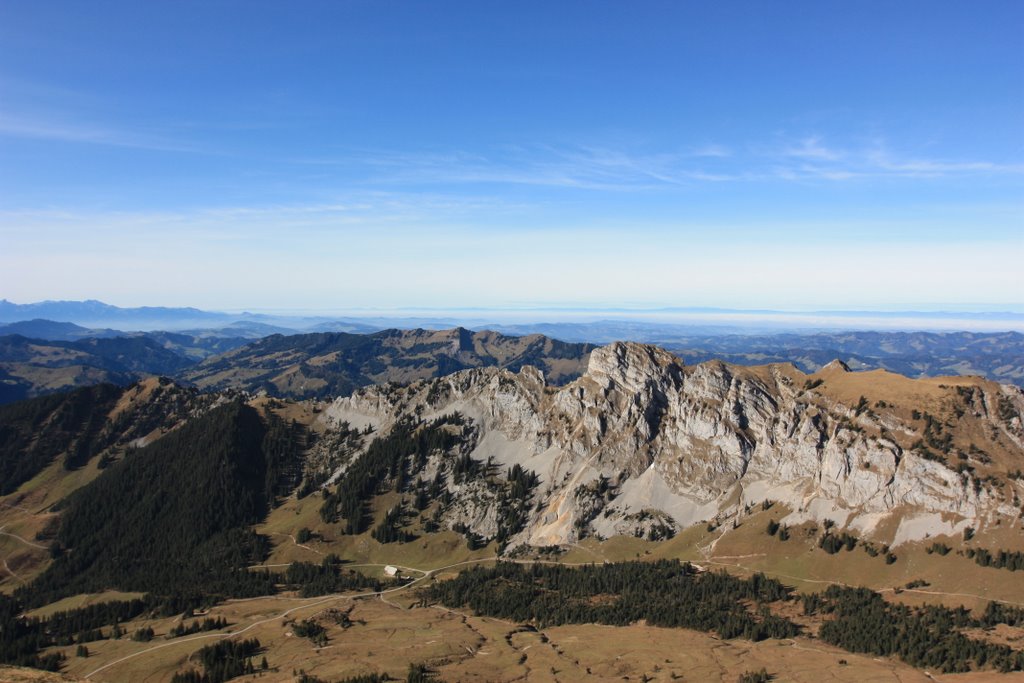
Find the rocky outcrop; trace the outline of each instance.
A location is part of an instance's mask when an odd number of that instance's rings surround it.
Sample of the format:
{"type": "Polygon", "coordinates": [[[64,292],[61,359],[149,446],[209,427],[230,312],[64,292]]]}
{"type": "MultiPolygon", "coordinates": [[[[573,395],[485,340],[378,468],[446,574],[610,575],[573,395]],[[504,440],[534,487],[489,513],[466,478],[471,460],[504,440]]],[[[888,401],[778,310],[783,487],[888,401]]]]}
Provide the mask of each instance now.
{"type": "Polygon", "coordinates": [[[516,463],[537,473],[541,481],[527,526],[514,541],[544,544],[573,542],[585,534],[653,534],[735,514],[747,504],[771,499],[787,503],[796,517],[821,516],[823,509],[870,534],[877,521],[894,514],[940,514],[977,526],[998,516],[1017,515],[1007,483],[982,475],[1017,457],[1024,467],[1019,433],[1022,392],[974,378],[958,378],[957,387],[888,375],[870,378],[835,362],[810,378],[787,364],[744,369],[714,361],[687,367],[675,355],[653,346],[617,342],[592,351],[585,374],[565,387],[549,387],[540,371],[528,366],[517,373],[495,368],[473,369],[403,387],[369,387],[332,403],[324,420],[385,429],[403,415],[414,413],[425,419],[458,410],[479,426],[473,457],[510,467],[516,463]],[[942,453],[928,445],[943,428],[942,453]],[[843,393],[864,391],[853,403],[843,393]],[[919,412],[928,414],[927,429],[922,428],[919,412]],[[983,445],[975,442],[984,434],[995,435],[983,445]],[[980,408],[965,410],[972,400],[980,408]]]}

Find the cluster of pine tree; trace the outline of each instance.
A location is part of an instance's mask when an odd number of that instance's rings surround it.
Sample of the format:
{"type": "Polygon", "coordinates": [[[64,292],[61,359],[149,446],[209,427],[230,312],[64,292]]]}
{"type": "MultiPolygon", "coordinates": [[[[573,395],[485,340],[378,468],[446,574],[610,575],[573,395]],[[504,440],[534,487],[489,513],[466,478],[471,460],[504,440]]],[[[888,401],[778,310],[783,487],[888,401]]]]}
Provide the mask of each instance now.
{"type": "Polygon", "coordinates": [[[0,662],[52,671],[59,670],[63,657],[50,655],[40,656],[38,651],[54,642],[47,632],[40,619],[24,619],[19,617],[22,607],[17,601],[8,596],[0,594],[0,662]]]}
{"type": "Polygon", "coordinates": [[[506,477],[507,485],[499,494],[499,506],[502,513],[499,518],[497,538],[499,546],[504,547],[509,538],[520,532],[526,525],[530,508],[530,500],[534,490],[539,483],[539,479],[536,473],[523,467],[517,463],[508,470],[506,477]]]}
{"type": "Polygon", "coordinates": [[[968,548],[965,552],[968,558],[973,559],[979,566],[1006,569],[1011,571],[1024,570],[1024,552],[1001,550],[994,553],[986,549],[982,549],[968,548]]]}
{"type": "MultiPolygon", "coordinates": [[[[416,539],[406,528],[409,517],[425,510],[435,501],[441,503],[433,515],[422,519],[424,529],[429,533],[439,530],[442,510],[452,502],[445,485],[448,477],[457,484],[480,480],[495,497],[499,508],[497,539],[501,545],[524,527],[528,517],[530,497],[539,480],[536,474],[517,464],[508,470],[505,477],[490,463],[471,458],[467,445],[473,436],[474,426],[456,411],[427,423],[410,418],[400,421],[389,434],[372,441],[362,456],[345,472],[335,491],[326,494],[319,513],[325,522],[344,521],[344,532],[348,534],[363,533],[369,526],[368,504],[374,496],[391,491],[411,495],[411,500],[402,499],[400,504],[388,510],[384,518],[372,531],[373,538],[382,543],[407,542],[416,539]],[[429,456],[435,452],[447,456],[429,483],[422,478],[429,456]]],[[[489,540],[464,529],[452,527],[465,535],[471,549],[485,546],[489,540]]]]}
{"type": "MultiPolygon", "coordinates": [[[[806,595],[802,597],[805,614],[828,614],[834,617],[824,623],[819,631],[819,637],[829,643],[850,651],[868,653],[878,656],[896,656],[913,666],[935,668],[947,673],[969,671],[973,667],[991,667],[1002,671],[1021,670],[1024,665],[1024,652],[1015,651],[1007,646],[970,639],[960,631],[964,628],[982,625],[964,608],[952,609],[941,606],[929,605],[918,608],[888,602],[871,589],[831,586],[822,593],[806,595]]],[[[989,625],[1005,614],[990,606],[989,625]]],[[[1007,612],[1005,616],[1015,619],[1021,615],[1007,612]]]]}
{"type": "Polygon", "coordinates": [[[447,452],[460,442],[464,436],[453,432],[448,426],[463,427],[466,421],[456,412],[424,425],[411,418],[400,421],[386,437],[374,439],[361,457],[346,470],[335,491],[326,495],[320,510],[321,517],[326,523],[345,519],[345,533],[356,534],[366,531],[369,523],[366,507],[372,497],[388,489],[403,492],[407,490],[411,474],[423,470],[429,454],[437,450],[447,452]]]}
{"type": "Polygon", "coordinates": [[[778,535],[779,540],[784,541],[788,541],[790,537],[790,533],[788,525],[783,525],[771,518],[766,528],[766,533],[770,536],[778,535]]]}
{"type": "Polygon", "coordinates": [[[837,535],[826,531],[821,537],[819,541],[819,547],[829,554],[834,554],[843,549],[850,551],[854,549],[858,542],[858,538],[846,532],[837,535]]]}
{"type": "MultiPolygon", "coordinates": [[[[386,674],[366,674],[349,677],[330,682],[315,676],[308,674],[304,671],[300,671],[295,683],[383,683],[401,680],[392,678],[386,674]]],[[[410,663],[405,683],[444,683],[436,674],[423,664],[410,663]]]]}
{"type": "MultiPolygon", "coordinates": [[[[348,422],[342,422],[334,427],[331,434],[325,436],[329,447],[332,452],[331,459],[315,468],[308,468],[303,472],[301,482],[295,491],[297,498],[302,499],[321,489],[330,477],[337,465],[351,458],[355,452],[362,448],[364,437],[369,431],[364,432],[352,428],[348,422]]],[[[308,430],[303,432],[307,447],[312,444],[315,433],[308,430]]]]}
{"type": "Polygon", "coordinates": [[[328,641],[327,637],[326,628],[316,621],[312,619],[306,619],[292,624],[292,631],[296,637],[306,638],[318,647],[325,647],[328,641]]]}
{"type": "MultiPolygon", "coordinates": [[[[256,638],[238,641],[224,640],[205,647],[192,655],[190,659],[198,660],[202,664],[203,670],[202,674],[193,669],[183,673],[179,673],[174,676],[171,683],[221,683],[236,677],[255,673],[257,669],[251,659],[261,652],[260,642],[256,638]]],[[[259,669],[267,669],[265,657],[259,669]]]]}
{"type": "Polygon", "coordinates": [[[744,672],[737,678],[737,683],[768,683],[773,679],[772,675],[768,673],[766,669],[762,668],[760,670],[744,672]]]}
{"type": "Polygon", "coordinates": [[[380,543],[409,542],[416,539],[415,535],[402,528],[405,523],[404,499],[401,504],[391,508],[387,511],[383,520],[371,531],[371,536],[380,543]]]}
{"type": "Polygon", "coordinates": [[[351,570],[345,570],[340,559],[334,554],[326,556],[319,565],[306,562],[295,562],[289,565],[288,569],[277,578],[290,590],[298,590],[301,597],[310,597],[354,590],[364,590],[379,591],[386,586],[395,585],[391,582],[386,583],[351,570]]]}
{"type": "Polygon", "coordinates": [[[136,630],[132,635],[132,640],[139,642],[149,642],[154,638],[155,634],[154,630],[150,627],[143,627],[136,630]]]}
{"type": "Polygon", "coordinates": [[[981,626],[987,628],[1000,624],[1005,624],[1011,626],[1024,626],[1024,608],[1015,607],[993,601],[989,602],[983,614],[978,621],[981,626]]]}
{"type": "Polygon", "coordinates": [[[216,618],[208,618],[202,621],[197,620],[186,626],[183,621],[170,629],[167,638],[173,638],[180,637],[197,633],[222,629],[226,628],[230,625],[228,621],[222,617],[216,618]]]}
{"type": "Polygon", "coordinates": [[[299,484],[302,478],[302,454],[309,445],[309,436],[306,429],[293,420],[288,422],[268,410],[264,415],[266,430],[262,443],[262,449],[265,461],[264,490],[270,505],[274,504],[278,498],[289,495],[299,484]]]}
{"type": "Polygon", "coordinates": [[[559,565],[500,563],[492,567],[477,567],[464,571],[456,578],[436,584],[428,592],[429,597],[451,607],[468,607],[480,614],[548,626],[572,623],[595,623],[625,625],[643,619],[652,625],[715,631],[724,638],[742,637],[754,640],[794,637],[800,628],[787,619],[773,615],[766,607],[768,603],[790,599],[790,591],[780,583],[759,574],[745,580],[718,572],[697,574],[689,564],[666,560],[655,562],[627,562],[571,568],[559,565]],[[761,608],[751,612],[744,602],[757,603],[761,608]]]}
{"type": "Polygon", "coordinates": [[[306,671],[300,669],[294,683],[384,683],[394,680],[386,674],[366,674],[348,677],[335,681],[329,681],[305,672],[306,671]]]}

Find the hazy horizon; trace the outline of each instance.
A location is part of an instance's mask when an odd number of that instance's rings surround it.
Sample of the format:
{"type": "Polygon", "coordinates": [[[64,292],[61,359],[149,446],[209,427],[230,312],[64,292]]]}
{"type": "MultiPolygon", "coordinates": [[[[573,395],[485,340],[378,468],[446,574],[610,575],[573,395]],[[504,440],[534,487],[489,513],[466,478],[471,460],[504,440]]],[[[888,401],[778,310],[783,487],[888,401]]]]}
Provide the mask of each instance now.
{"type": "MultiPolygon", "coordinates": [[[[618,308],[542,307],[519,306],[502,308],[464,307],[349,308],[339,307],[316,309],[305,308],[265,309],[254,307],[234,310],[191,307],[167,307],[172,311],[197,310],[203,314],[222,315],[225,320],[257,320],[273,325],[302,330],[315,323],[331,320],[347,320],[388,324],[396,327],[441,326],[536,328],[547,326],[597,325],[606,327],[624,324],[659,326],[681,335],[690,327],[693,334],[752,334],[785,332],[804,333],[818,331],[917,331],[1024,332],[1024,311],[1001,309],[944,310],[939,308],[916,310],[911,308],[826,310],[735,309],[703,307],[618,308]]],[[[75,315],[65,315],[36,311],[34,307],[87,304],[115,305],[98,300],[46,301],[19,304],[0,297],[0,303],[35,310],[18,317],[19,321],[39,318],[73,322],[88,327],[109,327],[128,330],[195,329],[216,324],[180,315],[181,321],[162,327],[157,317],[151,323],[119,325],[117,316],[109,317],[84,311],[75,315]]],[[[129,310],[148,307],[114,307],[129,310]]]]}
{"type": "Polygon", "coordinates": [[[21,301],[91,297],[126,305],[187,305],[222,310],[346,307],[379,309],[664,306],[799,310],[877,310],[905,300],[919,307],[1019,306],[1024,280],[1024,55],[1018,47],[1024,7],[1019,3],[832,3],[693,5],[646,3],[393,4],[309,2],[299,8],[263,3],[115,3],[0,3],[0,295],[21,301]]]}

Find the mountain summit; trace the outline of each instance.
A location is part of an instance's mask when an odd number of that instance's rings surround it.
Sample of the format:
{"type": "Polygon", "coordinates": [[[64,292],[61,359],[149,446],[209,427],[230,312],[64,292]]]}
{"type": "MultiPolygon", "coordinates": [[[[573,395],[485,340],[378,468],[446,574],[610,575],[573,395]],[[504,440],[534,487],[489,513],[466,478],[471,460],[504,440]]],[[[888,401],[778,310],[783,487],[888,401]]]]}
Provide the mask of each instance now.
{"type": "MultiPolygon", "coordinates": [[[[655,527],[678,530],[704,520],[718,524],[738,515],[744,506],[768,500],[783,502],[793,510],[789,522],[827,518],[870,535],[895,520],[888,542],[900,542],[1017,517],[1013,486],[1007,489],[1002,476],[1019,460],[1024,441],[1020,418],[1024,397],[1020,389],[975,378],[910,379],[882,371],[854,373],[834,365],[808,377],[788,364],[746,368],[713,361],[689,367],[663,349],[634,343],[615,343],[592,351],[585,374],[563,387],[548,386],[542,373],[528,366],[517,373],[501,368],[473,369],[403,387],[369,386],[334,402],[327,412],[331,420],[385,430],[413,412],[427,420],[456,411],[475,425],[471,458],[505,467],[519,466],[536,472],[541,482],[538,503],[518,541],[537,545],[570,543],[589,535],[650,534],[655,527]]],[[[488,538],[498,532],[488,501],[479,499],[451,520],[488,538]]]]}

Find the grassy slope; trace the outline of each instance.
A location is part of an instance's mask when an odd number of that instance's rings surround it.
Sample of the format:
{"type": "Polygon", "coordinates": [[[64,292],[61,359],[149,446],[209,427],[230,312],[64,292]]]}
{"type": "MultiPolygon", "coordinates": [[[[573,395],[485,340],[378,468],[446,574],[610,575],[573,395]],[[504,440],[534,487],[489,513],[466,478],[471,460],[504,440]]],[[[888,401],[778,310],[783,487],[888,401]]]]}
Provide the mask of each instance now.
{"type": "MultiPolygon", "coordinates": [[[[280,597],[230,602],[212,609],[211,616],[224,616],[233,624],[226,631],[247,629],[241,637],[257,637],[268,649],[266,656],[272,671],[250,680],[291,681],[297,668],[329,680],[373,671],[402,679],[410,662],[430,662],[446,681],[577,680],[647,680],[735,681],[741,672],[765,667],[781,681],[860,681],[915,682],[932,680],[923,673],[899,663],[844,652],[804,637],[791,641],[723,641],[706,634],[638,625],[617,628],[593,625],[555,627],[539,633],[522,632],[516,624],[431,607],[407,609],[379,600],[356,601],[350,616],[357,624],[346,631],[323,618],[323,610],[333,607],[346,609],[354,604],[345,598],[299,600],[280,597]],[[328,628],[329,646],[318,650],[308,641],[290,635],[289,621],[318,616],[328,628]]],[[[147,644],[128,640],[91,642],[89,659],[75,658],[70,647],[67,672],[82,677],[133,654],[145,652],[90,675],[94,681],[148,680],[165,682],[176,672],[188,667],[187,655],[216,639],[217,634],[172,640],[161,638],[177,619],[141,620],[127,625],[129,632],[144,625],[153,627],[158,638],[147,644]]],[[[1009,681],[1013,678],[982,673],[963,676],[941,676],[942,681],[1009,681]]]]}

